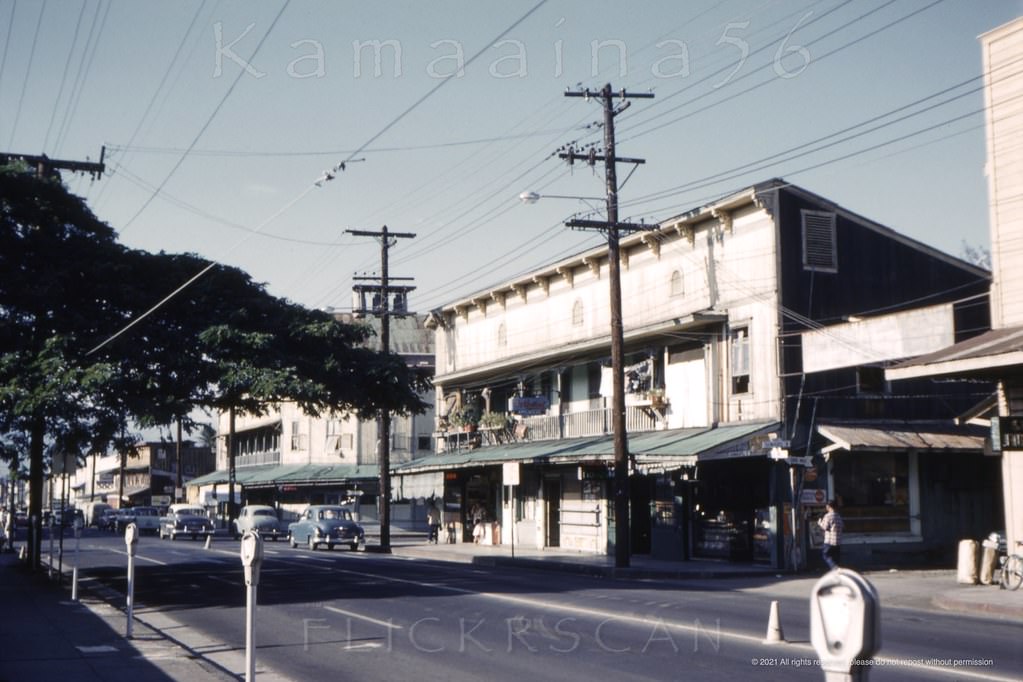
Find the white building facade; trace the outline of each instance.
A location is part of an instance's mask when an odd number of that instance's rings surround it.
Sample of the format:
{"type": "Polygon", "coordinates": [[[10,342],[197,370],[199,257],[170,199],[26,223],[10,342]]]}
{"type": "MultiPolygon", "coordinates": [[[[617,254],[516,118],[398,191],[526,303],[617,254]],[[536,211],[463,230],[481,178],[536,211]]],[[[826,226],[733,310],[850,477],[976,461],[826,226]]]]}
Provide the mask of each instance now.
{"type": "MultiPolygon", "coordinates": [[[[949,282],[987,294],[987,274],[778,179],[758,185],[621,240],[621,277],[626,363],[626,419],[631,460],[630,551],[667,559],[710,557],[787,566],[806,560],[805,511],[843,487],[830,476],[834,459],[821,457],[821,448],[835,444],[819,431],[799,382],[825,384],[839,375],[907,356],[904,348],[935,350],[957,333],[949,282]],[[892,345],[857,344],[858,353],[806,354],[803,337],[881,307],[891,316],[912,311],[939,328],[920,338],[911,323],[887,322],[892,345]],[[944,309],[920,313],[916,301],[924,290],[944,309]],[[877,281],[876,272],[894,270],[895,285],[877,281]]],[[[436,454],[395,469],[395,495],[442,501],[450,539],[472,542],[475,525],[483,517],[483,541],[561,547],[606,554],[615,546],[609,488],[612,471],[610,420],[610,323],[607,248],[601,247],[554,263],[442,307],[429,317],[436,334],[436,454]]],[[[911,527],[909,494],[888,503],[901,521],[876,528],[869,498],[861,503],[864,537],[896,532],[917,543],[926,542],[927,529],[911,527]]],[[[817,412],[832,419],[860,417],[866,403],[852,386],[855,407],[834,402],[817,412]]],[[[981,440],[956,441],[963,450],[981,452],[981,440]]],[[[927,509],[926,492],[918,492],[914,509],[927,509]]],[[[875,453],[882,466],[908,468],[889,462],[885,453],[875,453]]],[[[850,500],[859,488],[848,485],[850,500]]]]}

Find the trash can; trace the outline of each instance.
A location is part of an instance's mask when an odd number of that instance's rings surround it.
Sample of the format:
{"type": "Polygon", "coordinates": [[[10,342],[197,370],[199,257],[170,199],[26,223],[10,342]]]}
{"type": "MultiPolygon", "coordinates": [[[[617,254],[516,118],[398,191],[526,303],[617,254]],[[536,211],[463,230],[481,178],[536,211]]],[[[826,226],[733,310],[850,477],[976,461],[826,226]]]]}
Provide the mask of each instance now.
{"type": "Polygon", "coordinates": [[[959,544],[957,575],[957,582],[961,584],[968,584],[972,585],[978,583],[978,557],[979,543],[974,540],[961,540],[959,544]]]}
{"type": "Polygon", "coordinates": [[[990,585],[995,582],[994,575],[1000,544],[1000,538],[998,533],[993,533],[981,543],[982,548],[980,572],[979,577],[980,583],[984,585],[990,585]]]}

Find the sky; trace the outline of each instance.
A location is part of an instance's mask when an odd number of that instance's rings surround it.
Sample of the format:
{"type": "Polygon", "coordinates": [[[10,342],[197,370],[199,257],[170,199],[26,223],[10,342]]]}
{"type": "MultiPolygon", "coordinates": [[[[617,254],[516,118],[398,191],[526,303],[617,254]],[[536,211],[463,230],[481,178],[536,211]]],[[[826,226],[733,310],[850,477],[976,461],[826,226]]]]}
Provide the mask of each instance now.
{"type": "Polygon", "coordinates": [[[988,248],[988,223],[980,35],[1023,14],[1021,0],[652,0],[636,3],[559,0],[490,3],[452,0],[429,2],[164,0],[0,0],[0,150],[95,162],[106,146],[103,178],[65,175],[65,181],[128,246],[152,251],[190,252],[244,269],[272,293],[314,308],[350,309],[353,276],[379,274],[379,243],[344,231],[388,229],[417,235],[397,242],[390,252],[390,275],[414,278],[409,310],[428,311],[600,243],[600,234],[566,229],[562,221],[592,208],[584,200],[548,198],[530,206],[517,199],[524,190],[570,197],[600,197],[605,186],[601,170],[557,159],[558,149],[601,142],[599,103],[565,96],[565,91],[611,86],[655,95],[634,101],[616,118],[617,154],[646,160],[645,165],[619,168],[621,219],[656,223],[768,178],[781,177],[948,254],[962,255],[964,244],[988,248]]]}

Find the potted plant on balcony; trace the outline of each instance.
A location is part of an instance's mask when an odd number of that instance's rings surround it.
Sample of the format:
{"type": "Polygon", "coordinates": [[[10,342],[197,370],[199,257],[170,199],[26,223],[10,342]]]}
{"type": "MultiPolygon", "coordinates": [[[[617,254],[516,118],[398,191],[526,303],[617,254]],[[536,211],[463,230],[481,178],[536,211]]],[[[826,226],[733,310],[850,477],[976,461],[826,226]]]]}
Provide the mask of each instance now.
{"type": "Polygon", "coordinates": [[[506,428],[508,421],[508,415],[505,413],[490,412],[488,411],[483,414],[480,419],[480,426],[486,429],[500,430],[506,428]]]}
{"type": "Polygon", "coordinates": [[[448,422],[454,429],[469,432],[476,430],[479,419],[474,410],[470,408],[464,407],[451,410],[448,415],[448,422]]]}

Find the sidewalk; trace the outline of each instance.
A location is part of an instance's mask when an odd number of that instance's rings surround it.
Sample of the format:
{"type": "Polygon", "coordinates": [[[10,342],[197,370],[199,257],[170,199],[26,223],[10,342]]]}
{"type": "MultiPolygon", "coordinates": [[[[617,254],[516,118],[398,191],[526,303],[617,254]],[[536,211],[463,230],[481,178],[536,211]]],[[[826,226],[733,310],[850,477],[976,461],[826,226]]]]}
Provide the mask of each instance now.
{"type": "MultiPolygon", "coordinates": [[[[560,571],[619,579],[659,580],[716,579],[762,577],[773,577],[799,581],[816,580],[821,574],[807,573],[793,574],[762,566],[709,560],[667,561],[653,559],[647,556],[632,556],[629,568],[614,568],[614,557],[554,549],[539,550],[515,547],[513,559],[510,546],[487,546],[468,543],[432,545],[411,534],[396,536],[392,536],[392,553],[422,559],[463,562],[487,566],[515,566],[527,569],[560,571]]],[[[883,606],[890,596],[890,604],[986,616],[1008,617],[1023,620],[1023,589],[1012,591],[1000,590],[997,585],[961,585],[956,582],[956,570],[867,571],[863,574],[880,589],[883,606]]],[[[771,586],[763,590],[787,592],[783,587],[771,586]]]]}
{"type": "Polygon", "coordinates": [[[23,680],[65,682],[69,680],[88,682],[114,680],[185,680],[200,682],[221,682],[238,678],[190,654],[159,632],[135,621],[132,640],[125,639],[126,617],[124,612],[82,592],[80,602],[70,601],[69,575],[65,575],[63,587],[48,579],[45,570],[38,575],[30,574],[14,553],[0,553],[0,643],[0,682],[19,682],[23,680]]]}

